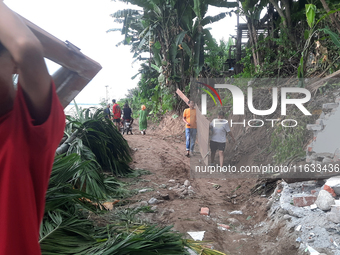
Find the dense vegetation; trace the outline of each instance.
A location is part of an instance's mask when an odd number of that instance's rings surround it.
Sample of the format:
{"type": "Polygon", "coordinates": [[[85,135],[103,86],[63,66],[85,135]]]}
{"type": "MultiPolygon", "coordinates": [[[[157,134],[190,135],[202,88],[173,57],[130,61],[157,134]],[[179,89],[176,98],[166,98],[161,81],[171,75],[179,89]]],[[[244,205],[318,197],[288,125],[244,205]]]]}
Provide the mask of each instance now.
{"type": "Polygon", "coordinates": [[[145,104],[155,118],[167,111],[181,108],[181,102],[177,100],[174,92],[178,88],[187,93],[189,89],[190,78],[212,78],[229,76],[226,63],[228,58],[235,59],[233,55],[229,56],[229,48],[235,44],[231,38],[226,42],[215,42],[206,26],[209,24],[230,16],[234,18],[237,12],[246,19],[249,36],[248,44],[242,45],[241,60],[237,63],[241,68],[242,72],[233,74],[234,77],[250,78],[259,77],[289,77],[296,75],[300,78],[315,75],[323,75],[331,73],[339,69],[339,53],[340,39],[337,34],[340,30],[340,23],[337,12],[329,10],[337,10],[340,6],[339,2],[327,0],[315,1],[311,4],[305,0],[241,0],[238,11],[236,2],[228,2],[220,0],[190,0],[186,1],[174,0],[163,1],[159,0],[121,0],[142,8],[120,10],[113,14],[114,21],[121,24],[121,28],[112,29],[108,31],[120,31],[124,36],[124,40],[118,44],[130,45],[135,59],[142,61],[139,73],[141,77],[137,87],[129,91],[126,99],[137,111],[141,104],[145,104]],[[229,11],[224,11],[213,17],[206,15],[209,6],[228,7],[229,11]]]}
{"type": "MultiPolygon", "coordinates": [[[[246,17],[248,30],[250,35],[248,43],[242,46],[242,59],[236,64],[242,67],[242,72],[237,73],[229,72],[226,64],[228,60],[236,58],[235,51],[229,56],[229,50],[235,43],[232,39],[218,42],[214,40],[206,26],[236,13],[237,2],[228,2],[221,0],[121,0],[139,6],[143,10],[125,9],[111,15],[123,27],[109,31],[120,31],[125,36],[121,44],[130,45],[135,59],[142,61],[138,86],[130,91],[122,103],[127,100],[136,113],[142,104],[146,105],[152,116],[157,118],[167,111],[178,110],[184,106],[176,99],[175,92],[177,88],[188,94],[190,78],[217,78],[229,76],[246,78],[261,77],[295,77],[304,78],[313,75],[323,76],[339,69],[340,24],[336,11],[340,4],[334,1],[315,1],[311,4],[305,1],[281,0],[240,0],[239,13],[246,17]],[[230,9],[212,17],[207,15],[208,5],[230,9]],[[258,33],[259,28],[266,26],[265,33],[258,33]]],[[[106,201],[117,201],[131,194],[117,178],[118,176],[139,175],[127,166],[131,160],[130,149],[127,143],[111,122],[104,119],[101,111],[78,110],[76,116],[68,118],[64,141],[57,151],[46,199],[45,214],[40,233],[40,242],[43,254],[187,254],[185,247],[192,247],[203,254],[223,254],[205,250],[196,243],[182,239],[178,233],[171,231],[171,227],[160,228],[146,224],[135,217],[139,211],[151,212],[149,206],[136,209],[116,210],[108,226],[100,227],[88,219],[88,215],[105,213],[102,203],[106,201]]],[[[272,148],[282,148],[276,155],[277,162],[299,155],[304,142],[305,130],[297,129],[293,132],[277,128],[273,133],[272,148]]],[[[322,88],[318,93],[323,93],[326,88],[322,88]]],[[[225,103],[232,99],[225,97],[225,103]]]]}
{"type": "MultiPolygon", "coordinates": [[[[151,113],[150,118],[159,119],[165,112],[173,110],[180,112],[185,106],[182,100],[178,100],[174,91],[178,88],[188,95],[190,91],[190,78],[219,78],[224,77],[253,79],[254,78],[294,78],[299,79],[298,86],[305,87],[305,78],[312,77],[322,77],[337,71],[340,67],[340,23],[339,14],[340,2],[328,0],[307,1],[303,0],[240,0],[240,4],[218,0],[190,0],[186,1],[174,0],[163,1],[159,0],[121,0],[125,2],[140,7],[138,10],[131,9],[121,10],[111,15],[116,23],[123,24],[121,28],[108,30],[112,31],[121,31],[125,39],[119,44],[130,45],[136,61],[142,61],[140,71],[141,77],[136,88],[129,91],[122,103],[128,101],[136,112],[141,104],[145,104],[151,113]],[[248,28],[248,42],[241,45],[240,52],[235,51],[237,44],[233,39],[217,42],[206,28],[208,24],[230,17],[236,18],[237,12],[247,22],[241,26],[248,28]],[[207,16],[207,6],[228,7],[219,14],[213,17],[207,16]],[[234,68],[233,72],[228,71],[230,62],[234,68]]],[[[307,140],[303,137],[308,133],[305,129],[296,130],[292,133],[284,128],[284,130],[275,130],[272,141],[272,148],[276,153],[275,158],[278,163],[298,155],[304,155],[303,150],[307,140]],[[280,139],[275,138],[276,134],[280,134],[280,139]],[[295,149],[291,150],[291,144],[295,149]]],[[[224,106],[231,110],[232,98],[227,95],[222,98],[224,106]]],[[[325,93],[330,85],[318,88],[317,93],[325,93]]],[[[247,88],[247,82],[242,86],[247,88]]]]}
{"type": "Polygon", "coordinates": [[[172,226],[160,227],[146,223],[138,218],[138,212],[153,213],[149,206],[145,206],[133,209],[121,209],[119,201],[135,194],[124,187],[128,184],[118,181],[117,176],[129,177],[137,179],[147,172],[142,170],[131,170],[128,165],[131,160],[130,149],[126,141],[111,121],[106,120],[101,109],[78,109],[77,104],[75,104],[77,110],[75,116],[67,116],[68,121],[65,131],[65,139],[58,149],[54,163],[46,197],[45,213],[41,227],[39,242],[41,246],[42,254],[87,254],[91,255],[134,254],[189,254],[186,248],[190,247],[205,254],[224,254],[202,247],[201,243],[183,239],[181,234],[171,230],[172,226]],[[105,207],[109,204],[117,204],[114,212],[108,214],[105,207]],[[109,223],[101,227],[95,220],[104,217],[109,223]]]}

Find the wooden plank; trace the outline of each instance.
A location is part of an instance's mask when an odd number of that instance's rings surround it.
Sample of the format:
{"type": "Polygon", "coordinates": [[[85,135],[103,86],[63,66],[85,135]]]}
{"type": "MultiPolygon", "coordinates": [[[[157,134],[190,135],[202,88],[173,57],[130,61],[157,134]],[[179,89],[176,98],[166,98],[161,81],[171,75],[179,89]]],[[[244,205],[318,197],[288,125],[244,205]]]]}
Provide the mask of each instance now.
{"type": "Polygon", "coordinates": [[[209,158],[208,156],[209,148],[209,125],[210,123],[200,111],[196,104],[195,109],[196,109],[197,127],[197,135],[199,148],[203,161],[207,166],[209,158]]]}
{"type": "Polygon", "coordinates": [[[77,73],[70,71],[69,75],[66,78],[57,88],[57,93],[59,97],[60,101],[64,108],[75,98],[84,87],[88,84],[88,80],[85,79],[77,74],[77,73]]]}
{"type": "Polygon", "coordinates": [[[331,79],[339,79],[340,75],[340,70],[337,71],[321,79],[316,79],[315,78],[316,82],[313,82],[313,80],[311,81],[314,83],[307,85],[307,89],[309,89],[312,93],[315,92],[328,81],[331,79]]]}
{"type": "Polygon", "coordinates": [[[188,103],[189,99],[184,95],[184,93],[180,90],[178,88],[176,92],[179,97],[188,105],[190,105],[188,103]]]}
{"type": "Polygon", "coordinates": [[[73,45],[69,43],[67,44],[63,42],[47,32],[28,20],[18,14],[17,14],[31,30],[41,42],[44,48],[44,53],[45,57],[65,67],[70,70],[76,72],[80,76],[89,81],[99,72],[102,68],[100,64],[84,55],[78,48],[73,45]]]}
{"type": "MultiPolygon", "coordinates": [[[[200,153],[203,159],[203,161],[207,166],[208,164],[208,160],[209,160],[208,156],[209,148],[209,123],[210,123],[206,118],[200,111],[197,105],[195,105],[196,112],[197,128],[197,137],[200,153]]],[[[186,103],[190,100],[185,96],[183,92],[178,89],[177,90],[176,92],[180,98],[188,105],[188,103],[186,103]]]]}

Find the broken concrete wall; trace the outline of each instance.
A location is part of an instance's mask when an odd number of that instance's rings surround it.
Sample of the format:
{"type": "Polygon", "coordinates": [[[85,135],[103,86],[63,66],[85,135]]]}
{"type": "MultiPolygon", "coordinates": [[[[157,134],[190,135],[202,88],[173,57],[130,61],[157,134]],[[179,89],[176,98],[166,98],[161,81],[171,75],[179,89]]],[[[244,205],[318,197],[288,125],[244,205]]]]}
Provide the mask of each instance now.
{"type": "Polygon", "coordinates": [[[338,97],[334,103],[323,104],[323,111],[318,119],[317,119],[315,124],[308,124],[306,129],[314,131],[313,141],[308,145],[307,150],[307,154],[306,163],[332,163],[340,160],[340,106],[339,108],[340,97],[338,97]]]}

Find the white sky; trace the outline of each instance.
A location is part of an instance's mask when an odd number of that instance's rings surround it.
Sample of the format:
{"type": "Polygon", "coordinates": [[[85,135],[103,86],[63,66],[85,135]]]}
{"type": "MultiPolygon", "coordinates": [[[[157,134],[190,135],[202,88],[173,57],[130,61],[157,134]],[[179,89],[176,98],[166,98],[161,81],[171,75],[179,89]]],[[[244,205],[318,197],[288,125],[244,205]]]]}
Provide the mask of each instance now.
{"type": "MultiPolygon", "coordinates": [[[[114,46],[124,38],[119,32],[105,33],[109,28],[121,28],[121,24],[115,23],[109,15],[119,10],[131,8],[131,6],[118,1],[100,0],[4,0],[5,4],[14,11],[37,25],[59,39],[63,41],[67,40],[79,48],[86,55],[101,64],[102,69],[97,75],[80,93],[76,98],[77,103],[82,103],[95,104],[99,103],[101,98],[105,98],[106,94],[105,84],[109,86],[109,93],[110,99],[114,98],[119,99],[124,97],[128,89],[135,87],[139,81],[138,77],[131,81],[131,77],[137,73],[139,68],[139,63],[130,64],[133,61],[129,46],[114,46]]],[[[236,16],[234,14],[232,18],[228,17],[218,22],[206,27],[212,27],[211,32],[214,38],[218,41],[224,37],[226,41],[230,34],[235,35],[236,16]]],[[[209,15],[215,15],[224,10],[220,8],[209,8],[209,15]]],[[[51,74],[58,69],[58,65],[48,63],[48,67],[51,74]]]]}

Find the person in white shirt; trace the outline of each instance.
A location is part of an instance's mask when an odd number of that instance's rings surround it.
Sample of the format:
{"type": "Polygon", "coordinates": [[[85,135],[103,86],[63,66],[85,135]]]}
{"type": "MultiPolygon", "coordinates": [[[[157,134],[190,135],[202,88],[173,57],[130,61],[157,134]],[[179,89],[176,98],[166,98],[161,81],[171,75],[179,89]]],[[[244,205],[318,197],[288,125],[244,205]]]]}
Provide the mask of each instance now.
{"type": "Polygon", "coordinates": [[[224,117],[224,113],[225,112],[221,111],[218,114],[218,119],[215,119],[211,122],[209,127],[212,131],[211,139],[210,140],[211,158],[211,162],[213,165],[215,156],[217,149],[219,152],[220,166],[222,167],[223,166],[224,154],[225,146],[227,138],[227,134],[229,133],[235,143],[235,139],[231,131],[227,120],[223,119],[224,117]]]}

